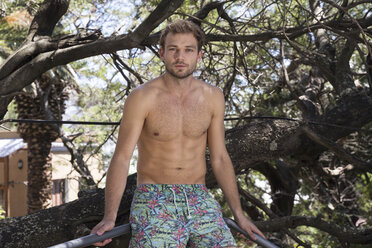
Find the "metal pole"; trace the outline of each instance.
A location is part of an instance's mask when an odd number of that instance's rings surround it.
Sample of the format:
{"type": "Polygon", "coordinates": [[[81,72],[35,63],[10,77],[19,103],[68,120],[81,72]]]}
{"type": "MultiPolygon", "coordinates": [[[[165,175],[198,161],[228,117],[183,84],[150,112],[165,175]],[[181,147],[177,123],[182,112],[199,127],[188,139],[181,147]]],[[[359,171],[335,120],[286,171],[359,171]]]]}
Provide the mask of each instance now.
{"type": "MultiPolygon", "coordinates": [[[[230,228],[231,229],[233,229],[238,232],[242,234],[248,238],[251,239],[248,233],[241,228],[235,221],[229,218],[224,218],[224,219],[226,223],[230,228]]],[[[252,241],[254,242],[261,246],[265,248],[280,248],[266,239],[256,234],[254,234],[256,238],[257,239],[252,241]]]]}
{"type": "MultiPolygon", "coordinates": [[[[67,242],[48,247],[50,248],[81,248],[86,247],[94,243],[104,241],[104,240],[130,233],[130,224],[124,224],[114,228],[110,231],[106,232],[101,236],[95,234],[91,234],[83,237],[68,241],[67,242]]],[[[250,238],[247,232],[240,228],[236,222],[228,218],[223,218],[228,226],[238,232],[244,235],[248,238],[250,238]]],[[[253,241],[258,244],[265,248],[279,248],[279,247],[267,240],[256,234],[256,240],[253,241]]]]}
{"type": "Polygon", "coordinates": [[[118,226],[109,231],[104,233],[101,237],[96,234],[91,234],[83,237],[68,241],[67,242],[48,247],[51,248],[79,248],[86,247],[94,243],[104,241],[104,240],[112,238],[126,234],[130,232],[130,224],[123,224],[125,225],[118,226]]]}

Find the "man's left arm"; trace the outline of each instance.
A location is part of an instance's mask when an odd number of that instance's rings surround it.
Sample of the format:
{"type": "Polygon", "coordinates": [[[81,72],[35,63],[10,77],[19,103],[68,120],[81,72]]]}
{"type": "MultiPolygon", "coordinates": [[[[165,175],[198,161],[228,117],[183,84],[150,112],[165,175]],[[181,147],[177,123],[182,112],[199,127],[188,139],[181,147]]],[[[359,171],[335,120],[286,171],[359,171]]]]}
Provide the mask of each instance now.
{"type": "Polygon", "coordinates": [[[210,154],[211,165],[215,176],[220,187],[222,189],[226,199],[234,216],[234,219],[238,222],[239,226],[245,230],[249,234],[253,240],[255,239],[253,232],[258,234],[264,237],[260,230],[244,215],[241,205],[234,169],[229,155],[226,149],[225,140],[224,114],[225,110],[225,104],[223,94],[219,89],[215,88],[214,90],[213,105],[213,113],[211,123],[208,129],[208,146],[210,154]]]}

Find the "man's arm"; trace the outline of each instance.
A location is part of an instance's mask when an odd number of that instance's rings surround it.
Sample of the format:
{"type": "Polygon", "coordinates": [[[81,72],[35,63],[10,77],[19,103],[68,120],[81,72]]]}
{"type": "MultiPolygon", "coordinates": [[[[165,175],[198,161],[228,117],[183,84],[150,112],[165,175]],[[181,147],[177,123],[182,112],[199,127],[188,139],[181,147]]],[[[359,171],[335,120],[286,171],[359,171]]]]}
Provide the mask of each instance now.
{"type": "MultiPolygon", "coordinates": [[[[120,202],[126,185],[129,168],[130,160],[142,130],[143,124],[148,112],[144,99],[142,90],[134,90],[127,98],[124,107],[122,119],[119,130],[118,140],[116,146],[107,174],[105,193],[105,210],[103,219],[92,229],[91,233],[95,233],[101,235],[105,232],[110,230],[114,227],[120,202]]],[[[94,244],[97,246],[103,246],[112,241],[109,239],[99,243],[94,244]]]]}
{"type": "Polygon", "coordinates": [[[223,191],[226,199],[234,216],[240,227],[244,229],[251,237],[254,241],[255,238],[252,232],[254,232],[264,237],[264,236],[260,231],[244,214],[241,206],[234,169],[229,155],[226,149],[225,142],[224,117],[225,107],[224,97],[220,89],[214,88],[213,105],[213,114],[210,126],[208,130],[208,146],[210,153],[211,165],[215,176],[219,185],[223,191]]]}

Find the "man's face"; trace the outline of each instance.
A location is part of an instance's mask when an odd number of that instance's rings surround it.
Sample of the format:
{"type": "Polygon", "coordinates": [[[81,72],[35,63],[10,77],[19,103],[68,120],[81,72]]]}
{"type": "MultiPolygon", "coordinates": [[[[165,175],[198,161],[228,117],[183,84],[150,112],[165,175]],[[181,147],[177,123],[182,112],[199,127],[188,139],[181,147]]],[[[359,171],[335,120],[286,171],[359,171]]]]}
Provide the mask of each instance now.
{"type": "Polygon", "coordinates": [[[167,72],[174,77],[180,79],[186,78],[191,75],[192,75],[196,68],[197,63],[199,62],[202,56],[202,52],[198,50],[197,45],[197,41],[192,33],[179,33],[177,34],[169,33],[166,37],[164,45],[164,48],[160,48],[159,53],[161,58],[165,65],[167,72]]]}

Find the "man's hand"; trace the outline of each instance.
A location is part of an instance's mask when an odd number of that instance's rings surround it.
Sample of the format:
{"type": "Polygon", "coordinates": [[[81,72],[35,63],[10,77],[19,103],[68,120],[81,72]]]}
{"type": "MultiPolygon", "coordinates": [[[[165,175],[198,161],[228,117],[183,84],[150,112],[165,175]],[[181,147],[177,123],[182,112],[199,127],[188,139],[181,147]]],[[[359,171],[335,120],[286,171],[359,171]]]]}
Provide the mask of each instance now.
{"type": "MultiPolygon", "coordinates": [[[[109,231],[114,228],[115,224],[115,221],[103,219],[100,223],[99,223],[92,229],[91,234],[96,234],[99,236],[100,236],[107,231],[109,231]]],[[[105,240],[103,242],[95,243],[92,245],[99,246],[104,246],[106,245],[112,241],[112,239],[109,239],[105,240]]]]}
{"type": "Polygon", "coordinates": [[[240,227],[248,233],[252,240],[256,240],[256,238],[254,234],[255,233],[265,238],[264,234],[247,218],[247,217],[243,216],[238,219],[236,219],[237,222],[240,227]]]}

